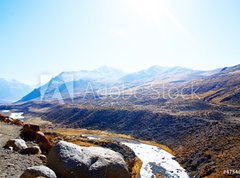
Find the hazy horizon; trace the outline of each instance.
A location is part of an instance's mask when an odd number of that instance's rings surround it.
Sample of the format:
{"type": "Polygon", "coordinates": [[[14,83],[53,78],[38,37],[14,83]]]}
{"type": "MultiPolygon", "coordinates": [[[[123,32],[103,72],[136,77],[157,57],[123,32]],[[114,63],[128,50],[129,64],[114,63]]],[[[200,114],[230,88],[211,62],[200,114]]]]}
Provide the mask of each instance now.
{"type": "MultiPolygon", "coordinates": [[[[231,66],[224,66],[217,68],[215,68],[207,70],[201,70],[197,69],[189,68],[182,66],[164,66],[156,65],[148,66],[147,68],[143,68],[135,71],[126,71],[123,69],[110,66],[105,65],[90,69],[83,69],[67,71],[62,71],[58,73],[54,73],[46,72],[39,75],[36,79],[37,82],[33,83],[27,83],[23,81],[21,81],[16,78],[8,78],[0,77],[0,79],[3,79],[9,81],[15,81],[20,82],[24,84],[28,85],[34,88],[34,87],[38,87],[42,85],[43,83],[40,82],[40,77],[41,79],[41,80],[45,78],[43,77],[48,77],[44,80],[44,85],[46,83],[53,77],[59,75],[64,72],[70,72],[87,71],[93,71],[104,67],[111,68],[117,70],[118,70],[125,73],[126,75],[129,74],[137,72],[148,69],[152,67],[156,67],[171,68],[178,67],[195,70],[200,71],[209,71],[217,69],[220,69],[226,67],[233,67],[231,66]]],[[[237,63],[236,65],[238,65],[237,63]]]]}
{"type": "Polygon", "coordinates": [[[128,72],[135,72],[154,65],[165,66],[182,66],[188,68],[200,70],[210,70],[239,64],[240,54],[240,22],[238,18],[240,14],[240,1],[235,0],[227,1],[208,0],[198,1],[184,0],[180,2],[169,0],[131,0],[111,1],[107,0],[97,1],[45,1],[32,1],[28,0],[20,1],[12,1],[2,0],[0,4],[0,57],[1,63],[0,78],[15,79],[21,82],[31,85],[38,83],[38,79],[41,74],[49,73],[56,75],[64,71],[92,70],[105,65],[128,72]]]}

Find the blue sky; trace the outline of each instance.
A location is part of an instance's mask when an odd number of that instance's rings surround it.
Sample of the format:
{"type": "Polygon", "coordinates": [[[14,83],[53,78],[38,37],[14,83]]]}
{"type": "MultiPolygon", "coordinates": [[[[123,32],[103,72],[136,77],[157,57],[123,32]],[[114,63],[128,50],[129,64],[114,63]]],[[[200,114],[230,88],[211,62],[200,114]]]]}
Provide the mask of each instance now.
{"type": "Polygon", "coordinates": [[[197,69],[205,70],[238,64],[240,60],[240,0],[234,0],[111,0],[43,0],[34,1],[29,0],[0,0],[0,59],[1,65],[0,78],[13,78],[29,84],[37,84],[40,74],[49,73],[55,74],[65,71],[92,69],[105,65],[131,72],[154,65],[167,66],[182,66],[197,69]]]}

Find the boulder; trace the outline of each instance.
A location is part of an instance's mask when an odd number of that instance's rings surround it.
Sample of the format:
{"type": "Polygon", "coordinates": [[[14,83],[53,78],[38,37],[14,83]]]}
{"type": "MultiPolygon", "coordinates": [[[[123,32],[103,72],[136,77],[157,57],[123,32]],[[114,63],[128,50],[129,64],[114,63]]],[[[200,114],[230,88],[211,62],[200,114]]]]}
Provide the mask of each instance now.
{"type": "Polygon", "coordinates": [[[21,137],[25,140],[33,141],[36,140],[37,136],[36,138],[36,132],[40,131],[40,126],[31,124],[25,124],[23,127],[22,131],[21,132],[21,137]]]}
{"type": "Polygon", "coordinates": [[[109,149],[98,147],[83,147],[64,141],[60,141],[51,149],[47,158],[47,164],[51,169],[55,171],[55,172],[59,178],[65,178],[67,177],[76,178],[131,178],[126,164],[121,154],[113,151],[109,149]]]}
{"type": "Polygon", "coordinates": [[[21,150],[20,153],[23,154],[41,154],[41,150],[39,146],[31,146],[33,147],[29,147],[21,150]]]}
{"type": "Polygon", "coordinates": [[[36,131],[34,132],[40,131],[40,126],[39,125],[29,124],[25,124],[23,127],[23,131],[31,130],[32,131],[36,131]]]}
{"type": "Polygon", "coordinates": [[[23,149],[26,149],[27,147],[26,142],[24,140],[20,139],[12,139],[8,141],[4,147],[4,148],[8,148],[8,149],[12,147],[13,150],[15,151],[19,151],[23,149]]]}
{"type": "Polygon", "coordinates": [[[24,140],[31,141],[36,141],[40,147],[43,153],[48,154],[48,153],[52,146],[52,142],[45,136],[43,132],[40,131],[40,126],[31,124],[25,124],[22,129],[20,137],[21,136],[24,140]]]}
{"type": "Polygon", "coordinates": [[[45,133],[40,132],[36,132],[36,141],[39,145],[43,153],[48,154],[49,151],[52,147],[53,143],[43,134],[45,133]]]}
{"type": "Polygon", "coordinates": [[[3,121],[6,123],[13,123],[13,119],[11,118],[7,118],[3,121]]]}
{"type": "Polygon", "coordinates": [[[56,174],[49,168],[45,166],[33,166],[35,167],[30,167],[26,169],[22,175],[21,174],[20,178],[34,178],[38,177],[51,178],[57,178],[56,174]]]}
{"type": "Polygon", "coordinates": [[[41,154],[40,156],[39,154],[39,158],[44,162],[48,161],[47,160],[47,157],[45,155],[41,154]]]}

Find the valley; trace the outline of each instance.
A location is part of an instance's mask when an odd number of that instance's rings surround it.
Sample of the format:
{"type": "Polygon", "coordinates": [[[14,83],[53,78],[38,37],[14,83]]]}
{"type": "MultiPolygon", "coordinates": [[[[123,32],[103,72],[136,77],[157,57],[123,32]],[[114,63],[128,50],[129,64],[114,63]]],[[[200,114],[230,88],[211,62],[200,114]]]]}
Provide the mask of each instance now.
{"type": "MultiPolygon", "coordinates": [[[[98,70],[74,72],[74,80],[68,76],[73,73],[62,73],[41,87],[34,90],[16,103],[0,106],[0,110],[9,110],[19,117],[23,112],[27,123],[41,124],[46,134],[56,142],[59,138],[84,146],[99,145],[109,145],[112,141],[124,144],[131,148],[142,161],[141,166],[137,165],[138,170],[143,178],[147,178],[146,174],[155,176],[192,177],[236,176],[223,174],[227,170],[239,170],[240,151],[240,108],[239,103],[240,65],[231,67],[209,71],[196,71],[179,68],[164,68],[154,67],[129,75],[105,67],[98,70]],[[107,77],[111,81],[105,89],[104,81],[107,77]],[[122,88],[120,80],[124,80],[126,84],[122,88]],[[89,83],[94,87],[90,91],[88,87],[89,83]],[[173,161],[167,152],[175,156],[173,161]],[[165,159],[172,163],[165,165],[165,159]],[[146,153],[150,157],[143,157],[146,153]],[[102,138],[104,143],[100,142],[102,138]],[[93,80],[95,85],[92,85],[93,80]]],[[[131,160],[131,166],[135,161],[131,160]]]]}
{"type": "MultiPolygon", "coordinates": [[[[24,111],[26,117],[31,118],[40,118],[44,120],[52,122],[54,126],[45,126],[48,130],[53,131],[58,128],[66,128],[66,131],[61,131],[58,133],[70,135],[77,132],[79,128],[91,130],[98,130],[107,131],[111,133],[122,134],[131,136],[137,139],[163,144],[172,149],[175,154],[177,160],[186,170],[190,177],[195,176],[200,177],[218,175],[223,175],[223,170],[230,169],[237,169],[239,166],[239,160],[240,137],[239,106],[229,106],[218,104],[213,104],[196,100],[193,101],[178,101],[170,101],[157,105],[147,105],[144,110],[141,105],[121,105],[101,106],[83,105],[58,105],[55,103],[33,103],[18,104],[9,106],[4,106],[4,109],[11,109],[15,108],[16,111],[24,111]],[[72,128],[72,131],[67,128],[72,128]]],[[[92,137],[98,137],[99,133],[93,133],[89,135],[92,137]]],[[[86,133],[80,133],[85,135],[86,133]]]]}
{"type": "MultiPolygon", "coordinates": [[[[126,135],[120,134],[114,134],[109,132],[97,130],[77,129],[67,129],[59,128],[55,127],[50,129],[54,124],[40,120],[37,123],[43,128],[43,132],[52,142],[56,142],[60,140],[64,140],[78,145],[87,147],[92,146],[96,146],[100,147],[109,148],[118,152],[122,154],[129,165],[129,169],[131,169],[132,178],[142,177],[142,178],[146,177],[159,176],[163,175],[165,177],[180,177],[187,178],[188,176],[184,169],[179,165],[175,159],[175,156],[171,155],[174,153],[167,147],[153,142],[148,142],[142,141],[126,135]],[[151,153],[155,160],[147,156],[151,153]]],[[[4,170],[0,170],[1,175],[0,177],[6,178],[9,177],[19,177],[27,166],[40,165],[44,165],[37,156],[33,155],[20,155],[14,152],[9,151],[2,148],[4,146],[8,139],[18,138],[22,127],[7,124],[0,122],[1,133],[0,138],[0,156],[5,158],[0,161],[0,165],[10,165],[4,170]],[[24,163],[19,167],[19,161],[24,158],[25,159],[24,163]],[[8,158],[10,155],[12,158],[8,158]]],[[[30,120],[32,119],[27,119],[25,124],[36,124],[36,122],[30,120]]],[[[31,144],[30,141],[26,143],[31,144]]]]}

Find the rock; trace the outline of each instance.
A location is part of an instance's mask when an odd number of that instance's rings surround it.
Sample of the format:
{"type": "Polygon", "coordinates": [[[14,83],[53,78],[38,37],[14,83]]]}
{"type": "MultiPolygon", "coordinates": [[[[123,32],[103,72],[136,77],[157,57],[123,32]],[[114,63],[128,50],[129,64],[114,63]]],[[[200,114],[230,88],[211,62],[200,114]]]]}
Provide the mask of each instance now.
{"type": "Polygon", "coordinates": [[[16,125],[23,126],[23,122],[21,120],[17,119],[9,118],[11,117],[5,116],[0,114],[0,120],[6,123],[8,123],[16,125]]]}
{"type": "Polygon", "coordinates": [[[43,153],[48,154],[49,150],[51,149],[53,144],[44,134],[40,132],[36,132],[36,139],[37,137],[36,141],[39,145],[43,153]]]}
{"type": "Polygon", "coordinates": [[[18,119],[13,119],[13,122],[12,123],[16,125],[23,126],[24,125],[23,121],[22,121],[18,119]]]}
{"type": "Polygon", "coordinates": [[[37,137],[44,137],[45,135],[43,132],[39,131],[37,132],[36,133],[37,137]]]}
{"type": "Polygon", "coordinates": [[[0,120],[3,121],[4,121],[7,116],[5,116],[1,114],[0,115],[0,120]]]}
{"type": "Polygon", "coordinates": [[[36,141],[40,147],[43,153],[48,154],[48,153],[52,146],[52,142],[45,136],[43,132],[40,131],[40,126],[31,124],[25,124],[22,129],[20,137],[21,136],[24,140],[31,141],[36,141]]]}
{"type": "Polygon", "coordinates": [[[88,178],[131,178],[126,164],[121,154],[120,154],[109,149],[98,147],[81,147],[77,145],[64,141],[60,141],[51,149],[47,158],[47,164],[50,168],[54,170],[59,178],[64,178],[68,177],[75,178],[83,178],[81,177],[88,178]]]}
{"type": "Polygon", "coordinates": [[[172,157],[173,160],[176,160],[176,157],[172,157]]]}
{"type": "Polygon", "coordinates": [[[25,140],[33,141],[36,140],[37,136],[36,138],[36,132],[40,131],[40,126],[31,124],[25,124],[23,127],[22,131],[21,132],[21,137],[25,140]]]}
{"type": "Polygon", "coordinates": [[[25,124],[23,127],[23,131],[30,130],[35,132],[40,131],[40,126],[39,125],[29,124],[25,124]]]}
{"type": "Polygon", "coordinates": [[[8,163],[7,166],[9,167],[14,166],[14,164],[8,163]]]}
{"type": "Polygon", "coordinates": [[[21,174],[20,178],[34,178],[38,177],[51,178],[57,178],[56,174],[49,168],[45,166],[33,166],[35,167],[30,167],[26,169],[22,175],[21,174]]]}
{"type": "Polygon", "coordinates": [[[4,147],[5,148],[11,149],[10,148],[12,147],[14,151],[19,151],[23,149],[26,149],[27,147],[26,142],[24,140],[20,139],[12,139],[8,141],[4,147]]]}
{"type": "Polygon", "coordinates": [[[3,121],[6,123],[13,123],[13,119],[11,118],[7,118],[3,121]]]}
{"type": "Polygon", "coordinates": [[[39,154],[39,158],[44,162],[48,161],[47,160],[47,157],[45,155],[41,154],[40,156],[39,154]]]}
{"type": "Polygon", "coordinates": [[[25,149],[23,149],[19,152],[22,154],[41,154],[41,150],[39,146],[31,146],[33,147],[29,147],[25,149]]]}

